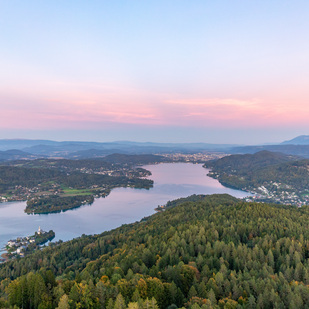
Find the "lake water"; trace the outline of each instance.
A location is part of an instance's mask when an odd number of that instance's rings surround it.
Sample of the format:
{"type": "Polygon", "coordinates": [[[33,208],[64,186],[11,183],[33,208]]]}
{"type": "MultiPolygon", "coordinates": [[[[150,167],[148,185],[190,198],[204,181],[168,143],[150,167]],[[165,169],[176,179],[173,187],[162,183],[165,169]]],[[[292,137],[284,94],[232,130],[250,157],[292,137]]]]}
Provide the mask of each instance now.
{"type": "Polygon", "coordinates": [[[154,180],[154,187],[150,189],[116,188],[105,198],[99,198],[91,205],[86,205],[76,209],[60,213],[44,215],[28,215],[24,213],[26,202],[13,202],[0,204],[0,249],[4,246],[8,240],[21,236],[33,235],[39,226],[44,230],[54,230],[56,235],[55,241],[61,239],[64,241],[86,234],[96,234],[119,227],[120,225],[137,221],[154,213],[154,209],[159,205],[166,204],[167,201],[195,194],[202,194],[225,193],[241,198],[249,195],[248,193],[227,188],[221,185],[218,181],[207,176],[208,170],[203,168],[201,164],[173,163],[150,165],[144,167],[152,172],[150,179],[154,180]]]}

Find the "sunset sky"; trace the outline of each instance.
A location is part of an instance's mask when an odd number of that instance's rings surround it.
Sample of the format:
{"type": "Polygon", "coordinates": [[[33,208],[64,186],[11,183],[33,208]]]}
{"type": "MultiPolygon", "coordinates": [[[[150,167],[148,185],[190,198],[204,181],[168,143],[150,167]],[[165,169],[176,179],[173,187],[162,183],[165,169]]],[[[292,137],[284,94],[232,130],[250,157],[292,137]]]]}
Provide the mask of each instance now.
{"type": "Polygon", "coordinates": [[[68,0],[64,1],[0,0],[0,138],[28,138],[37,139],[107,141],[122,140],[168,142],[196,142],[252,144],[278,142],[303,134],[309,134],[309,1],[261,0],[243,1],[233,0],[159,1],[88,1],[68,0]]]}

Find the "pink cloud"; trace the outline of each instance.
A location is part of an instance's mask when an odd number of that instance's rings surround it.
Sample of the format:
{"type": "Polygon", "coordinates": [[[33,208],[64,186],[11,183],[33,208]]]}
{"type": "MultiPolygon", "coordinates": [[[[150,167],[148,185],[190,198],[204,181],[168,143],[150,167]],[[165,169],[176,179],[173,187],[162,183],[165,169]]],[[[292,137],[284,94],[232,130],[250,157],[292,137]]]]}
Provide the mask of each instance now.
{"type": "Polygon", "coordinates": [[[217,98],[213,99],[200,99],[170,100],[166,102],[175,108],[173,109],[177,112],[175,117],[191,119],[186,121],[189,123],[194,123],[199,125],[212,126],[219,126],[227,127],[231,126],[236,127],[242,127],[246,126],[251,127],[255,126],[259,127],[268,126],[281,125],[285,122],[289,122],[290,124],[304,122],[309,115],[309,105],[304,102],[302,103],[298,102],[297,106],[302,106],[301,110],[296,108],[296,105],[291,104],[280,99],[275,101],[271,99],[256,99],[256,98],[248,100],[238,99],[222,99],[217,98]]]}
{"type": "Polygon", "coordinates": [[[19,94],[2,94],[0,98],[1,105],[0,110],[3,117],[0,126],[4,128],[21,128],[38,129],[61,128],[102,128],[108,123],[115,123],[149,125],[193,126],[212,127],[269,127],[287,124],[307,124],[309,113],[309,105],[307,100],[299,97],[296,103],[291,104],[291,97],[278,96],[270,95],[258,98],[239,98],[235,97],[221,98],[210,98],[205,95],[196,98],[179,98],[179,95],[141,92],[135,89],[94,85],[56,84],[47,89],[41,89],[37,92],[29,89],[21,89],[19,94]]]}

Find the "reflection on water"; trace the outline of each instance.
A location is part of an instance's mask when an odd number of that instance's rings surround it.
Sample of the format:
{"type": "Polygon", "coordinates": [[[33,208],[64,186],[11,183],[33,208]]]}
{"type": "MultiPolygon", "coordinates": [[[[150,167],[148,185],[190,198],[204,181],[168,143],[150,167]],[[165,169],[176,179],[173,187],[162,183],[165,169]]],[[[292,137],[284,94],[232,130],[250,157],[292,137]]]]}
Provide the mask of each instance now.
{"type": "Polygon", "coordinates": [[[160,205],[166,204],[167,201],[195,194],[227,193],[236,197],[246,197],[248,193],[223,187],[217,180],[206,176],[208,171],[203,168],[201,164],[170,163],[168,164],[150,165],[145,167],[153,173],[150,178],[154,180],[154,187],[148,190],[143,189],[121,188],[114,189],[108,197],[97,199],[91,206],[86,205],[76,209],[60,213],[45,215],[28,215],[24,213],[25,202],[13,202],[0,204],[0,248],[4,246],[9,239],[33,234],[40,225],[43,230],[48,230],[53,229],[56,234],[54,241],[61,239],[65,241],[85,234],[97,234],[117,227],[123,224],[135,222],[154,213],[154,208],[160,205]]]}

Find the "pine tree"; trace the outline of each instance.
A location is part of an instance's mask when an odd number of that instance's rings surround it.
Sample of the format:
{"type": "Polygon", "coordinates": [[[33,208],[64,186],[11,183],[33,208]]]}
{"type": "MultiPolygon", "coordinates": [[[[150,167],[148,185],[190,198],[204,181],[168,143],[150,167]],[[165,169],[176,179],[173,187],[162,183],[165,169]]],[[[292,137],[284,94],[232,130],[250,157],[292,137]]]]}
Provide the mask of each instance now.
{"type": "Polygon", "coordinates": [[[55,309],[68,309],[70,308],[69,303],[69,299],[67,295],[65,293],[60,299],[59,304],[58,302],[58,307],[55,309]]]}
{"type": "Polygon", "coordinates": [[[257,307],[256,306],[255,297],[252,295],[251,294],[248,300],[248,307],[249,309],[253,309],[257,307]]]}
{"type": "Polygon", "coordinates": [[[137,302],[130,302],[128,305],[127,309],[140,309],[140,308],[137,302]]]}
{"type": "Polygon", "coordinates": [[[188,294],[188,298],[189,300],[193,297],[197,296],[197,292],[194,286],[192,286],[189,291],[188,294]]]}
{"type": "Polygon", "coordinates": [[[213,306],[215,306],[217,303],[216,297],[214,292],[211,288],[210,291],[208,293],[208,298],[213,306]]]}
{"type": "Polygon", "coordinates": [[[159,305],[158,307],[157,302],[155,298],[153,296],[151,300],[148,299],[148,298],[144,301],[143,308],[144,309],[159,309],[159,305]]]}
{"type": "Polygon", "coordinates": [[[110,298],[107,302],[107,304],[106,309],[114,309],[114,302],[112,298],[110,298]]]}
{"type": "Polygon", "coordinates": [[[120,294],[122,293],[119,293],[116,298],[115,302],[114,309],[124,309],[126,308],[125,301],[122,295],[120,294]]]}

